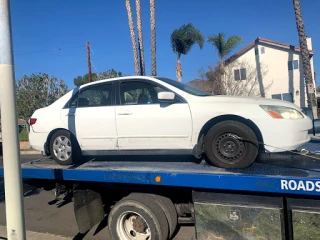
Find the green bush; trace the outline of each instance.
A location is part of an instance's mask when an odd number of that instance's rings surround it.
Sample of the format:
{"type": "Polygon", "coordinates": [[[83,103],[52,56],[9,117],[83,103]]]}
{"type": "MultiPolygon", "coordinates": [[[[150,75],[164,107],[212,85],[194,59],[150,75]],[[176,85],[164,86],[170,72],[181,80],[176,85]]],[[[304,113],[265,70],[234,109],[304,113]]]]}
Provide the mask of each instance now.
{"type": "Polygon", "coordinates": [[[20,141],[28,141],[28,132],[26,128],[22,130],[19,134],[20,141]]]}

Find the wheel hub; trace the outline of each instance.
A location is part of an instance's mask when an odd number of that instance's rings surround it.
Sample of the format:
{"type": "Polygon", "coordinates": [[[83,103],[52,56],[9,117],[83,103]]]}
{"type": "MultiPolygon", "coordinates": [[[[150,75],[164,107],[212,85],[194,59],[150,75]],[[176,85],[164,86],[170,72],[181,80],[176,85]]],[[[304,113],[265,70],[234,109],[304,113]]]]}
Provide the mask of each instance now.
{"type": "Polygon", "coordinates": [[[230,133],[224,133],[217,137],[214,143],[214,147],[216,148],[219,155],[225,159],[229,161],[232,161],[236,160],[242,156],[245,151],[245,148],[243,142],[231,136],[230,133]]]}
{"type": "Polygon", "coordinates": [[[144,233],[147,227],[148,227],[144,219],[139,216],[138,216],[132,220],[133,224],[133,228],[136,232],[143,233],[144,233]]]}
{"type": "Polygon", "coordinates": [[[53,143],[53,152],[56,158],[60,160],[60,161],[64,161],[68,159],[71,155],[72,150],[71,145],[71,141],[65,136],[60,136],[56,138],[53,143]]]}

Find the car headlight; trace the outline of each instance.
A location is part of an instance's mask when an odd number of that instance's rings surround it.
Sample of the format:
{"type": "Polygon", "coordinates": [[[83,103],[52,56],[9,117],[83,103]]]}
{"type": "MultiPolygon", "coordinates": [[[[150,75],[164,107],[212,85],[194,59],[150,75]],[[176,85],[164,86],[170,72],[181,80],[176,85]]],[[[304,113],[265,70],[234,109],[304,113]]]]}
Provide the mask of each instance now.
{"type": "Polygon", "coordinates": [[[270,115],[274,118],[281,119],[299,119],[304,118],[303,114],[295,109],[293,108],[286,107],[282,106],[266,105],[260,105],[260,107],[264,110],[270,115]]]}

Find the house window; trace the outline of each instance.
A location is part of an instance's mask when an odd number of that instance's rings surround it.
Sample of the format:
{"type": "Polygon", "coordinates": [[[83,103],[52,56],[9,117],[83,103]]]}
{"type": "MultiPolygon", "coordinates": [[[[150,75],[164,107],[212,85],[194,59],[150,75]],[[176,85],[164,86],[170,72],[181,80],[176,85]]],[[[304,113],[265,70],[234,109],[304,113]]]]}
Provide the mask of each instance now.
{"type": "Polygon", "coordinates": [[[264,54],[265,52],[265,47],[261,47],[261,54],[264,54]]]}
{"type": "Polygon", "coordinates": [[[246,68],[241,68],[243,69],[235,69],[234,72],[234,76],[235,80],[246,80],[246,68]]]}
{"type": "Polygon", "coordinates": [[[284,93],[280,94],[273,94],[272,97],[273,99],[277,99],[286,101],[294,103],[293,102],[293,97],[292,93],[284,93]]]}
{"type": "Polygon", "coordinates": [[[294,69],[298,69],[299,67],[299,65],[298,60],[294,60],[293,63],[293,67],[294,69]]]}
{"type": "Polygon", "coordinates": [[[273,94],[272,97],[272,99],[277,99],[282,100],[282,98],[281,94],[273,94]]]}
{"type": "Polygon", "coordinates": [[[298,60],[294,60],[292,61],[288,61],[288,70],[292,70],[300,68],[299,67],[299,61],[298,60]]]}

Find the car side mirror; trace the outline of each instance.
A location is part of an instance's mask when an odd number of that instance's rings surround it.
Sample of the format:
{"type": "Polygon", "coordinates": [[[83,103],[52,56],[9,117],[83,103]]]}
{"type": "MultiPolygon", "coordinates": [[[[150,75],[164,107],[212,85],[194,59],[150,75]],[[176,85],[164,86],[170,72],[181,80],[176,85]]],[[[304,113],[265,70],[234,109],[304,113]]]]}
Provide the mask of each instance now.
{"type": "Polygon", "coordinates": [[[175,94],[172,92],[159,92],[158,94],[158,98],[159,102],[173,102],[175,99],[175,94]]]}

